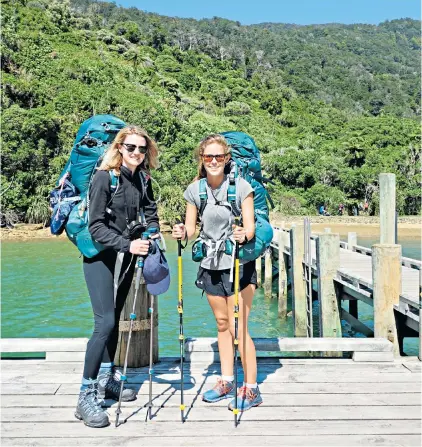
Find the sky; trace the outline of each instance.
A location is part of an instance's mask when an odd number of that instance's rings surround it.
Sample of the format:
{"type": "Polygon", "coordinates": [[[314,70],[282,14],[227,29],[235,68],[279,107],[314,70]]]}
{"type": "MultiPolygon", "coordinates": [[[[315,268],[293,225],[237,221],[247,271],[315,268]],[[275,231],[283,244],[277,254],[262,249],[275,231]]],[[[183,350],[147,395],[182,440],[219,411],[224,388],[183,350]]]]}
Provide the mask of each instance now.
{"type": "Polygon", "coordinates": [[[356,23],[378,24],[383,21],[408,17],[415,19],[421,19],[421,7],[420,0],[213,0],[209,1],[193,0],[115,0],[116,4],[125,7],[134,6],[144,11],[157,13],[161,15],[200,19],[216,16],[238,21],[245,25],[267,22],[290,23],[302,25],[312,24],[337,23],[349,24],[356,23]]]}

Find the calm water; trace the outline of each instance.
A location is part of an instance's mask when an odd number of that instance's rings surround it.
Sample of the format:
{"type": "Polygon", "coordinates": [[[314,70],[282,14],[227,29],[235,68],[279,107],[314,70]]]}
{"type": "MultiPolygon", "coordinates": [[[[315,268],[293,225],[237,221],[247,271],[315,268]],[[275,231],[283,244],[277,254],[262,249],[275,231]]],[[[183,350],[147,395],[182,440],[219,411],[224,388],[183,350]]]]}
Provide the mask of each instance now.
{"type": "MultiPolygon", "coordinates": [[[[2,337],[89,337],[93,328],[92,310],[82,271],[82,261],[73,245],[66,240],[49,240],[20,241],[7,241],[2,243],[2,337]]],[[[206,299],[194,285],[198,265],[191,261],[189,249],[183,254],[184,264],[184,308],[185,336],[190,337],[216,337],[215,321],[206,299]]],[[[177,299],[177,254],[175,241],[167,239],[167,255],[173,279],[169,291],[158,298],[160,356],[175,356],[179,355],[177,299]]],[[[292,318],[283,321],[277,317],[277,300],[264,299],[263,290],[259,289],[256,293],[250,319],[250,332],[253,337],[284,337],[293,335],[292,318]]],[[[360,318],[373,328],[372,308],[360,303],[360,318]]],[[[408,248],[403,244],[403,255],[420,259],[420,244],[410,243],[408,248]]],[[[417,339],[406,339],[405,351],[411,355],[417,355],[417,339]]],[[[359,238],[359,245],[370,245],[372,241],[359,238]]],[[[314,303],[314,321],[317,321],[318,303],[314,303]]],[[[356,337],[360,334],[348,334],[356,337]]],[[[291,308],[290,299],[288,312],[291,308]]]]}
{"type": "MultiPolygon", "coordinates": [[[[93,327],[92,311],[82,269],[82,261],[73,245],[66,240],[37,240],[26,242],[3,242],[2,247],[2,337],[89,337],[93,327]]],[[[216,337],[215,321],[206,299],[194,285],[198,265],[190,260],[190,253],[187,249],[183,255],[184,263],[184,313],[185,333],[186,337],[216,337]]],[[[165,356],[175,356],[179,354],[177,299],[177,254],[175,241],[167,239],[167,255],[173,279],[169,291],[158,298],[160,355],[165,356]]],[[[277,318],[277,300],[265,300],[261,289],[256,294],[253,310],[250,317],[250,331],[254,337],[292,336],[291,317],[286,323],[277,318]]]]}

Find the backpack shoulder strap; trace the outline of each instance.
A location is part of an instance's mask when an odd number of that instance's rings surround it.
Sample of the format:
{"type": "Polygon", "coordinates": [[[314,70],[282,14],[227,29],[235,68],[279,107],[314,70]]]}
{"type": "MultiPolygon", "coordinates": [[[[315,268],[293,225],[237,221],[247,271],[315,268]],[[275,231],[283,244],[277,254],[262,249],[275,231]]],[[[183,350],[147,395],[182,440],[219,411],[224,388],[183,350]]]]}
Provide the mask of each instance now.
{"type": "Polygon", "coordinates": [[[237,198],[237,186],[236,184],[239,177],[238,176],[237,166],[234,166],[229,175],[229,183],[227,193],[227,200],[231,207],[233,215],[237,217],[241,215],[241,211],[238,206],[237,203],[236,196],[237,198]]]}
{"type": "Polygon", "coordinates": [[[110,179],[110,185],[111,197],[109,201],[109,203],[112,201],[118,189],[120,183],[119,179],[121,178],[115,174],[113,169],[109,171],[110,179]]]}
{"type": "Polygon", "coordinates": [[[205,178],[201,178],[199,182],[199,197],[200,201],[199,214],[202,217],[205,208],[207,203],[208,196],[206,188],[206,180],[205,178]]]}
{"type": "Polygon", "coordinates": [[[114,197],[117,192],[120,182],[120,176],[118,176],[114,173],[114,169],[109,171],[110,181],[110,191],[111,195],[106,207],[106,212],[111,215],[112,211],[109,207],[114,197]]]}

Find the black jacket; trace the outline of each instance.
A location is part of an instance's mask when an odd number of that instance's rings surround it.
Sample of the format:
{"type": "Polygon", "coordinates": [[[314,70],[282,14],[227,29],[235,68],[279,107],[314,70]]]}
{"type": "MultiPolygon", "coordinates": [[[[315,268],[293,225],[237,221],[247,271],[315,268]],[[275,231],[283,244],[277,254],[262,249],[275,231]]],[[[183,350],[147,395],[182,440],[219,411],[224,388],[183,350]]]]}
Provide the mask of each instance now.
{"type": "Polygon", "coordinates": [[[129,222],[138,221],[137,211],[143,209],[148,228],[155,227],[159,230],[159,221],[156,202],[154,200],[151,180],[147,180],[146,191],[137,169],[133,175],[129,169],[122,165],[118,189],[109,205],[111,197],[111,179],[108,171],[97,171],[94,176],[90,187],[89,220],[89,231],[93,238],[107,248],[111,248],[118,252],[129,252],[130,240],[122,234],[127,227],[127,217],[129,222]],[[111,213],[106,212],[106,208],[110,209],[111,213]],[[125,201],[127,206],[126,211],[125,201]]]}

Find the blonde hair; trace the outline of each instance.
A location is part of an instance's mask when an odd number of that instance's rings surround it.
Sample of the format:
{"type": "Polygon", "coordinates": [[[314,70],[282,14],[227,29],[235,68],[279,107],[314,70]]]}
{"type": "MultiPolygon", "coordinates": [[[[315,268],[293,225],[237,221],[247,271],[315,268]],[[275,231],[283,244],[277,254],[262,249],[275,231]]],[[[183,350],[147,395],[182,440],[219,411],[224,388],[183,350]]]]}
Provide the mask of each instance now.
{"type": "Polygon", "coordinates": [[[110,146],[105,153],[104,157],[99,168],[97,169],[109,171],[114,170],[118,176],[119,175],[123,159],[122,155],[119,150],[119,148],[127,136],[134,134],[145,138],[147,145],[147,152],[144,160],[140,167],[148,171],[158,168],[158,148],[154,140],[151,139],[146,131],[138,126],[128,125],[119,131],[110,146]]]}
{"type": "Polygon", "coordinates": [[[225,139],[222,135],[218,134],[210,134],[202,140],[198,146],[195,151],[195,155],[198,163],[198,171],[197,175],[194,180],[194,181],[202,178],[206,178],[207,174],[204,166],[202,157],[204,153],[206,147],[211,144],[216,143],[222,146],[224,149],[225,156],[226,155],[230,154],[230,147],[225,139]]]}

